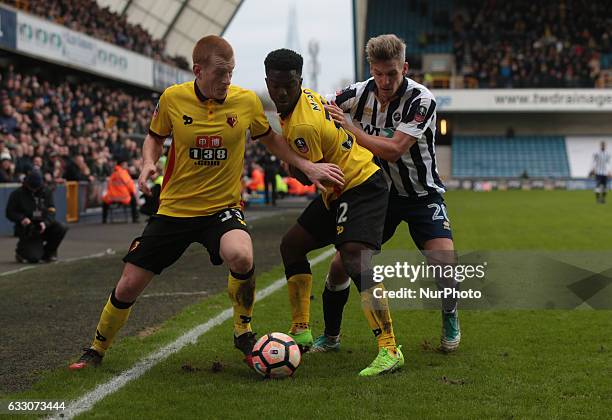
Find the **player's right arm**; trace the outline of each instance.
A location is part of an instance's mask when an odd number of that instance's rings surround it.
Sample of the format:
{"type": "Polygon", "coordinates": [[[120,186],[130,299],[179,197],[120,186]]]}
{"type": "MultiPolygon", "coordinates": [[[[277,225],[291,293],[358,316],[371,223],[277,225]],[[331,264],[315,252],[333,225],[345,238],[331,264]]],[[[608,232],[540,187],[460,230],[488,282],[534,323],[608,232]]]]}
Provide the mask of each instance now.
{"type": "Polygon", "coordinates": [[[351,132],[355,137],[358,144],[366,148],[376,156],[388,161],[393,162],[397,161],[410,147],[417,142],[416,138],[402,131],[396,130],[392,138],[370,135],[348,121],[342,109],[334,104],[327,104],[325,106],[333,120],[339,123],[346,130],[351,132]]]}
{"type": "Polygon", "coordinates": [[[167,93],[164,91],[160,98],[152,117],[149,132],[146,137],[143,144],[143,166],[138,181],[139,188],[146,194],[150,194],[150,190],[146,182],[155,176],[157,172],[156,164],[163,152],[163,145],[164,139],[170,135],[172,131],[172,125],[168,109],[167,93]]]}
{"type": "Polygon", "coordinates": [[[148,134],[144,140],[142,152],[143,156],[143,165],[141,173],[138,180],[138,183],[140,190],[147,194],[151,194],[147,182],[147,181],[154,178],[157,172],[156,164],[163,152],[163,139],[157,138],[150,134],[148,134]]]}

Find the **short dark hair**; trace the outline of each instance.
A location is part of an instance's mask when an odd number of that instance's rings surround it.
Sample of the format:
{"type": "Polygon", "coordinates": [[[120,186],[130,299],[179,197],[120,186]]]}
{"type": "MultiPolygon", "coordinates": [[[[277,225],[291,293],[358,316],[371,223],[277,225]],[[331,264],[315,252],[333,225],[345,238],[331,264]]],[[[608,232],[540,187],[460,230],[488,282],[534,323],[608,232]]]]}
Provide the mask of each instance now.
{"type": "Polygon", "coordinates": [[[270,70],[275,70],[288,71],[295,70],[300,75],[302,74],[303,60],[302,56],[296,52],[285,48],[270,52],[265,59],[264,64],[266,73],[270,70]]]}

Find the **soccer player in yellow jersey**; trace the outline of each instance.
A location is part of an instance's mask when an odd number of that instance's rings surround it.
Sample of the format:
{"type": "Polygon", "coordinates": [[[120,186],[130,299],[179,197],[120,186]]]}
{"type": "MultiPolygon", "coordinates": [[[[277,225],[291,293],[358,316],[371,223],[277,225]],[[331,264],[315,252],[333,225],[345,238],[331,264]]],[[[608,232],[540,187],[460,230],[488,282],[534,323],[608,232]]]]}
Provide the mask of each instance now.
{"type": "Polygon", "coordinates": [[[292,308],[292,325],[289,333],[303,349],[307,349],[313,341],[309,323],[312,276],[309,263],[306,256],[308,252],[333,243],[339,252],[344,270],[356,285],[361,295],[364,312],[378,343],[379,353],[371,364],[360,372],[360,376],[372,376],[395,371],[405,364],[400,347],[396,345],[391,318],[386,298],[376,298],[375,290],[384,287],[374,282],[371,261],[372,254],[380,249],[388,196],[387,185],[382,171],[373,161],[372,153],[357,144],[353,135],[334,122],[324,108],[325,100],[318,94],[308,89],[303,89],[301,76],[303,61],[300,55],[290,50],[282,49],[271,52],[265,59],[266,80],[268,91],[279,112],[284,136],[292,149],[313,162],[324,162],[337,164],[344,173],[344,187],[329,187],[305,209],[295,224],[284,236],[281,243],[281,252],[289,289],[289,297],[292,308]]]}
{"type": "Polygon", "coordinates": [[[124,260],[124,269],[101,314],[92,345],[70,369],[76,370],[100,363],[118,331],[128,318],[132,305],[154,276],[177,261],[191,243],[198,242],[207,248],[212,263],[217,265],[225,262],[229,269],[228,293],[233,305],[234,345],[244,353],[247,364],[256,338],[250,327],[255,295],[255,282],[252,243],[240,205],[240,182],[243,166],[246,133],[264,143],[271,152],[303,171],[321,189],[323,182],[343,186],[342,171],[335,165],[315,165],[291,151],[282,137],[272,131],[264,114],[262,104],[254,92],[230,84],[235,59],[231,45],[219,36],[207,36],[197,42],[193,51],[193,69],[195,81],[168,87],[161,96],[143,146],[143,169],[138,181],[141,189],[147,190],[146,182],[155,175],[157,162],[162,153],[163,140],[170,135],[173,139],[162,185],[159,210],[150,220],[140,237],[134,239],[124,260]]]}

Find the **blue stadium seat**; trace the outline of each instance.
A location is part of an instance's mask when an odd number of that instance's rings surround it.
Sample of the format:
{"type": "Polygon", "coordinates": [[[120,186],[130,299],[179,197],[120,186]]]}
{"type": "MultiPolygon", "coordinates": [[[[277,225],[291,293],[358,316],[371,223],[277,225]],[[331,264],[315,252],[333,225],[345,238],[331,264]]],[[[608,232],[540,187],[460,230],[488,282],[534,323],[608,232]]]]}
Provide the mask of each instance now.
{"type": "Polygon", "coordinates": [[[520,177],[526,172],[529,177],[565,178],[570,176],[569,163],[566,150],[564,137],[558,136],[518,136],[511,138],[500,136],[454,136],[452,150],[452,177],[520,177]]]}
{"type": "Polygon", "coordinates": [[[408,55],[420,55],[424,53],[452,53],[452,38],[450,20],[452,9],[452,0],[386,0],[382,1],[372,1],[368,2],[367,22],[366,26],[367,30],[366,39],[385,33],[395,33],[406,41],[408,55]],[[444,25],[435,24],[436,18],[440,15],[447,15],[450,22],[444,25]],[[420,46],[419,39],[422,34],[427,34],[427,42],[420,46]]]}

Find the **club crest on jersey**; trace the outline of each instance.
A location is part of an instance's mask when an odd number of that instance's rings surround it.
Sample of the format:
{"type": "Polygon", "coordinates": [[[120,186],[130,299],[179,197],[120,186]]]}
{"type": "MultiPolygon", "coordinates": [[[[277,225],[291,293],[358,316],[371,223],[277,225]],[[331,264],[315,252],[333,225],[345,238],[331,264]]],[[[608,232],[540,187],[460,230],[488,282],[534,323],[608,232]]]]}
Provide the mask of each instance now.
{"type": "Polygon", "coordinates": [[[229,126],[233,128],[237,123],[237,114],[233,113],[229,114],[226,114],[226,121],[229,126]]]}
{"type": "Polygon", "coordinates": [[[294,143],[297,149],[302,153],[308,153],[309,149],[306,142],[303,138],[298,138],[294,140],[294,143]]]}
{"type": "Polygon", "coordinates": [[[401,119],[401,113],[398,111],[394,113],[392,117],[395,122],[399,122],[401,119]]]}
{"type": "Polygon", "coordinates": [[[415,122],[419,123],[424,121],[426,116],[427,110],[426,106],[420,105],[417,110],[414,119],[415,122]]]}

